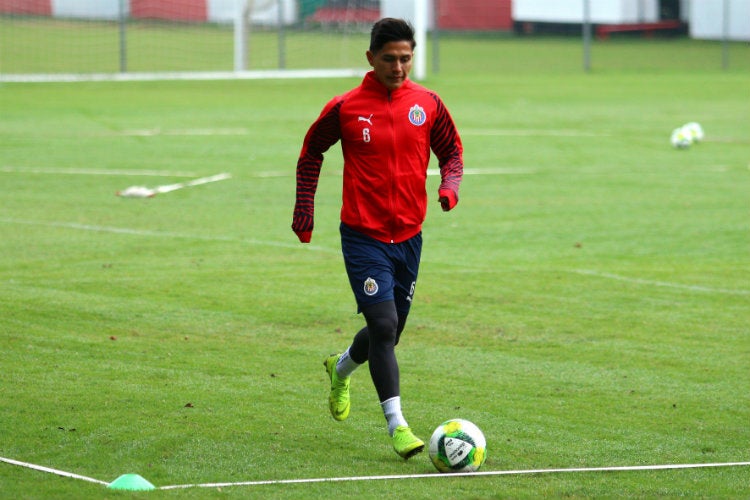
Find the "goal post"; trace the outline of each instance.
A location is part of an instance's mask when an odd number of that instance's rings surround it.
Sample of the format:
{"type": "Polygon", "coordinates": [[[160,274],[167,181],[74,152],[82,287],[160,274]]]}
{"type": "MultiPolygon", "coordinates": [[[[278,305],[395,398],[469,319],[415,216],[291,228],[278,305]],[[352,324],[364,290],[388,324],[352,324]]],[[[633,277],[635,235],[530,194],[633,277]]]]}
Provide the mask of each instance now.
{"type": "MultiPolygon", "coordinates": [[[[413,77],[418,80],[424,80],[427,76],[427,34],[429,27],[429,15],[431,0],[380,0],[380,17],[396,17],[403,18],[411,22],[415,30],[415,40],[418,48],[415,53],[413,77]]],[[[234,51],[235,57],[234,69],[239,72],[246,71],[248,67],[247,60],[251,26],[250,17],[256,3],[264,0],[235,0],[237,4],[235,8],[236,16],[234,21],[235,37],[234,51]]],[[[284,29],[286,14],[282,11],[285,7],[280,0],[265,0],[266,7],[273,1],[277,4],[280,34],[284,29]]],[[[282,59],[280,55],[280,69],[283,69],[282,59]]]]}
{"type": "Polygon", "coordinates": [[[428,50],[427,41],[427,34],[430,22],[429,14],[432,10],[430,7],[433,0],[382,0],[381,5],[381,9],[382,17],[389,17],[402,18],[410,22],[414,28],[416,45],[412,77],[416,80],[424,80],[427,76],[427,54],[428,50]]]}

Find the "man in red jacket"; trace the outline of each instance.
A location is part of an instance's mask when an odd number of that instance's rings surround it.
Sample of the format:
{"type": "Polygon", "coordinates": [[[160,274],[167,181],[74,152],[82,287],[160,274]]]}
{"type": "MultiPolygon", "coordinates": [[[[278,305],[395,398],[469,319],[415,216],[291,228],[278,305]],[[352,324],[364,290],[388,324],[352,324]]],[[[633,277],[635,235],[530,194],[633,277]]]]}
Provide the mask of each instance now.
{"type": "Polygon", "coordinates": [[[331,382],[329,408],[335,420],[346,420],[350,411],[350,374],[367,361],[395,450],[404,460],[422,451],[425,443],[413,434],[401,411],[399,371],[395,350],[406,322],[415,289],[422,245],[421,230],[427,208],[426,177],[431,150],[438,159],[441,177],[438,199],[444,212],[456,207],[463,170],[462,144],[450,114],[437,94],[409,80],[415,44],[413,28],[401,19],[384,18],[373,25],[367,59],[372,68],[358,87],[329,101],[306,134],[297,166],[296,200],[292,228],[302,243],[309,243],[313,231],[314,199],[324,153],[340,139],[344,158],[343,199],[340,229],[344,262],[358,308],[365,318],[366,326],[356,334],[348,350],[325,358],[324,364],[331,382]]]}

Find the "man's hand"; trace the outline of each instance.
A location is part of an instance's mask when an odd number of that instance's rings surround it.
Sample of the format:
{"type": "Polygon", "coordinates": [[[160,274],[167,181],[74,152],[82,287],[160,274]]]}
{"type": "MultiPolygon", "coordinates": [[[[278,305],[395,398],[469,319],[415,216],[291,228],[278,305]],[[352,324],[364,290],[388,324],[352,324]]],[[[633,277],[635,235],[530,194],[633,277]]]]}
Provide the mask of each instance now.
{"type": "Polygon", "coordinates": [[[299,211],[295,211],[293,217],[292,229],[302,243],[308,243],[310,242],[313,229],[313,217],[304,213],[299,211]]]}
{"type": "Polygon", "coordinates": [[[301,243],[309,243],[311,240],[312,231],[295,231],[295,232],[299,239],[301,243]]]}
{"type": "Polygon", "coordinates": [[[448,189],[439,189],[439,201],[441,205],[443,211],[449,211],[455,207],[458,202],[458,197],[457,193],[452,190],[448,189]]]}

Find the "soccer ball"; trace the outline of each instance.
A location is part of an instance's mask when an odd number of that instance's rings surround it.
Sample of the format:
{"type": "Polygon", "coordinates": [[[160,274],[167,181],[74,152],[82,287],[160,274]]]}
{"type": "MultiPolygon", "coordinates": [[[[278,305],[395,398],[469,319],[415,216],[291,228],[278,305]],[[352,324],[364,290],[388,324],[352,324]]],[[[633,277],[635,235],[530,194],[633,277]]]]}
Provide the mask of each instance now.
{"type": "Polygon", "coordinates": [[[680,127],[673,130],[670,140],[673,147],[680,149],[684,149],[689,147],[693,142],[693,137],[691,132],[684,127],[680,127]]]}
{"type": "Polygon", "coordinates": [[[691,137],[693,142],[701,142],[704,138],[704,132],[700,124],[696,122],[689,122],[682,127],[691,137]]]}
{"type": "Polygon", "coordinates": [[[486,441],[482,432],[476,425],[469,421],[461,419],[452,419],[444,422],[436,428],[431,437],[429,444],[429,455],[432,462],[440,472],[475,472],[482,466],[486,458],[486,441]]]}

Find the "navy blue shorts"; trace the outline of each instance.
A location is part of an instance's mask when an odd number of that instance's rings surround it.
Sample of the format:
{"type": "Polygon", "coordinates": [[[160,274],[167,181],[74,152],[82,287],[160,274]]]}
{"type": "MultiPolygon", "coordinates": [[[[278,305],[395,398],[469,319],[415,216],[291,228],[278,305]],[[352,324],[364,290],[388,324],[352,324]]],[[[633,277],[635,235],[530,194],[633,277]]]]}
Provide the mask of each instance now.
{"type": "Polygon", "coordinates": [[[342,223],[340,227],[343,257],[350,284],[356,300],[359,312],[366,306],[394,299],[399,314],[404,316],[408,314],[414,294],[421,255],[422,241],[421,233],[401,243],[387,244],[351,229],[342,223]]]}

